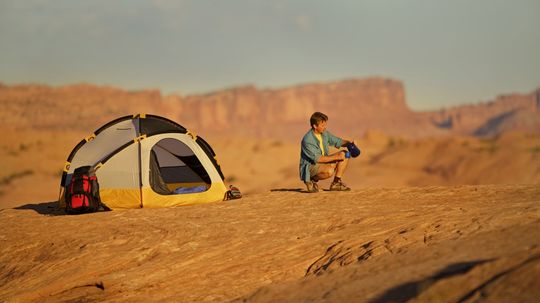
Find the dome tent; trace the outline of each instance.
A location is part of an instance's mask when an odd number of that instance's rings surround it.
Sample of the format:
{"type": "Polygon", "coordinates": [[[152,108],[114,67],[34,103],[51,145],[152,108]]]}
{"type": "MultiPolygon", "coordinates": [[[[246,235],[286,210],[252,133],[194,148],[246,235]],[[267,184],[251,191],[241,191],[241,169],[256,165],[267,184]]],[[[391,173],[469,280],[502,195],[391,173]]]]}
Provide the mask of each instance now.
{"type": "MultiPolygon", "coordinates": [[[[65,191],[76,168],[88,165],[95,167],[100,189],[101,200],[106,206],[112,209],[151,207],[164,207],[207,203],[223,200],[227,190],[223,182],[224,178],[214,152],[207,142],[173,121],[159,116],[142,114],[118,118],[104,125],[78,144],[71,152],[64,167],[61,182],[61,193],[65,191]],[[172,194],[177,189],[187,189],[184,194],[172,194]],[[191,192],[189,188],[196,188],[198,192],[191,192]]],[[[65,199],[62,193],[59,199],[60,207],[65,207],[65,199]]]]}

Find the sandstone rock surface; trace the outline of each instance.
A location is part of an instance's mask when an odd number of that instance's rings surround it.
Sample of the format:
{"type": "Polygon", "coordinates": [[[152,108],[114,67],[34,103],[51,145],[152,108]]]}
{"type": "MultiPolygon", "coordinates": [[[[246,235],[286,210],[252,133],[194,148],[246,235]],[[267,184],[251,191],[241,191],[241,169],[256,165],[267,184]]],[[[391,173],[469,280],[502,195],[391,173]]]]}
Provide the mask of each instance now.
{"type": "Polygon", "coordinates": [[[314,195],[291,191],[280,191],[251,195],[237,201],[187,207],[106,212],[67,217],[46,202],[0,210],[0,301],[15,302],[43,301],[50,302],[97,301],[101,302],[162,301],[189,302],[296,302],[300,301],[329,302],[380,302],[414,300],[420,302],[474,300],[501,301],[528,301],[538,297],[540,276],[540,189],[536,186],[476,186],[366,189],[343,193],[324,192],[314,195]]]}

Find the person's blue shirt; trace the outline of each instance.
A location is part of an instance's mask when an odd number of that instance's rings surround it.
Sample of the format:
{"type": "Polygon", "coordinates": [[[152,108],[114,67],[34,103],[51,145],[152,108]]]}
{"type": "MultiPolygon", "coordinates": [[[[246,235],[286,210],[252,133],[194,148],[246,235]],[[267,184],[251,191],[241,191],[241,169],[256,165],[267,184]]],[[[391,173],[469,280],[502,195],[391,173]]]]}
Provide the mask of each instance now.
{"type": "MultiPolygon", "coordinates": [[[[301,143],[300,166],[299,164],[300,174],[300,179],[305,182],[310,181],[310,165],[315,165],[323,154],[318,140],[313,132],[313,129],[310,129],[304,136],[301,143]]],[[[324,131],[321,136],[325,155],[329,155],[329,146],[333,146],[337,148],[341,147],[342,143],[342,139],[333,135],[329,131],[324,131]]]]}

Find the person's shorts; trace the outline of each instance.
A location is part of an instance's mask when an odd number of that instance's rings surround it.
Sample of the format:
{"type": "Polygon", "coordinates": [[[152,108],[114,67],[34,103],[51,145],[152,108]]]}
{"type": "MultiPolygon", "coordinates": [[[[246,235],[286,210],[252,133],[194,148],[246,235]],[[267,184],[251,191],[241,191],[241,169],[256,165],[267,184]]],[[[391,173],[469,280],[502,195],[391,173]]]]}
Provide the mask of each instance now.
{"type": "Polygon", "coordinates": [[[310,167],[310,176],[314,176],[318,174],[319,168],[319,164],[311,164],[310,167]]]}

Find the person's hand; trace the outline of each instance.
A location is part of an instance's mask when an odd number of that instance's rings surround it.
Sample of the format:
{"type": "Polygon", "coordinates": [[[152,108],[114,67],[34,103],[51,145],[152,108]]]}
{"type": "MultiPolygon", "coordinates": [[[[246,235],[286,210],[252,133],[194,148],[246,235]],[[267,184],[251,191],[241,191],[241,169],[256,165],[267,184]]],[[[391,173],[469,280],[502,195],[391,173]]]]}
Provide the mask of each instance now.
{"type": "Polygon", "coordinates": [[[345,156],[346,151],[344,150],[340,151],[340,152],[336,154],[337,158],[338,161],[342,161],[345,160],[346,157],[345,156]]]}
{"type": "MultiPolygon", "coordinates": [[[[346,144],[350,144],[351,143],[357,146],[359,145],[357,145],[357,141],[356,139],[348,140],[349,139],[345,140],[349,143],[346,144]]],[[[343,145],[344,147],[347,145],[343,145]]]]}

